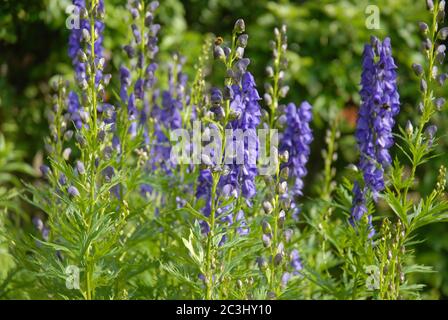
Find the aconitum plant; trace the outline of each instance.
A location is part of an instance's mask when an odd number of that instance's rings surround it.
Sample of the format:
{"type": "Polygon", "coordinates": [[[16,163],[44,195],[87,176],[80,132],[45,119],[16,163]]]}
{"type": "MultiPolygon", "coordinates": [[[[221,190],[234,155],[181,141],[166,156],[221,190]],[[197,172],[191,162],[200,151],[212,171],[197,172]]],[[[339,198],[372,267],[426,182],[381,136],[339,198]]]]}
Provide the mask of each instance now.
{"type": "MultiPolygon", "coordinates": [[[[108,9],[113,5],[108,0],[72,0],[79,24],[67,33],[70,72],[52,78],[46,113],[48,124],[44,159],[39,163],[40,177],[24,183],[20,197],[27,211],[15,218],[16,209],[1,216],[0,237],[15,263],[6,280],[0,279],[0,297],[42,299],[263,299],[421,299],[423,286],[413,274],[432,270],[415,262],[415,244],[423,239],[422,226],[448,221],[448,203],[446,193],[446,165],[438,165],[437,177],[423,181],[431,190],[423,193],[421,171],[428,164],[444,163],[437,126],[444,117],[445,99],[441,93],[447,77],[444,65],[448,27],[444,27],[445,1],[426,1],[428,22],[419,22],[423,58],[409,66],[401,64],[390,37],[373,31],[360,56],[357,95],[356,124],[350,129],[338,107],[332,108],[332,102],[308,95],[293,83],[303,75],[290,65],[290,59],[298,59],[301,47],[294,43],[289,46],[287,25],[275,26],[271,43],[253,43],[250,37],[258,32],[238,16],[229,34],[205,35],[199,55],[168,50],[171,38],[164,39],[169,9],[157,1],[129,0],[121,7],[113,8],[129,28],[122,30],[119,51],[108,47],[108,9]],[[407,91],[420,87],[418,100],[409,107],[400,93],[406,85],[407,91]],[[409,67],[415,74],[415,84],[400,82],[400,74],[409,67]],[[262,58],[253,51],[266,44],[272,54],[262,58]]],[[[419,57],[410,50],[398,54],[419,57]]]]}

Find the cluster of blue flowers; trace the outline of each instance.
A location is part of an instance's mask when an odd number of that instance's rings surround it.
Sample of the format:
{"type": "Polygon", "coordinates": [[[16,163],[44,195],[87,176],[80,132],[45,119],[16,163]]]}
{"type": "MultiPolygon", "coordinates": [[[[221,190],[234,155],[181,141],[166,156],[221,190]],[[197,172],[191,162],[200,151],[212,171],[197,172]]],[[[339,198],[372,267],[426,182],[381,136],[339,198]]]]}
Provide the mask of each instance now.
{"type": "MultiPolygon", "coordinates": [[[[91,54],[91,47],[84,44],[89,41],[91,37],[95,37],[94,49],[95,61],[95,84],[98,88],[101,80],[107,82],[111,79],[109,75],[103,76],[104,61],[103,52],[103,34],[105,26],[102,20],[105,13],[104,0],[98,0],[98,4],[95,7],[95,15],[94,34],[92,32],[88,18],[88,10],[85,0],[72,0],[75,7],[75,13],[79,14],[79,27],[72,28],[69,38],[68,53],[73,65],[75,72],[75,78],[82,91],[87,90],[89,78],[88,70],[90,67],[87,62],[88,58],[91,54]]],[[[70,91],[68,98],[68,111],[71,115],[71,119],[75,124],[78,129],[81,128],[83,121],[85,122],[86,113],[80,102],[80,98],[76,92],[70,91]]]]}
{"type": "Polygon", "coordinates": [[[230,93],[231,101],[230,105],[231,109],[238,118],[229,123],[228,128],[234,130],[233,140],[227,142],[227,146],[234,143],[238,137],[237,130],[244,133],[246,138],[241,146],[241,151],[236,145],[237,153],[242,151],[243,164],[229,164],[229,174],[223,176],[219,184],[223,191],[224,196],[234,195],[236,197],[242,196],[246,199],[250,199],[256,194],[255,179],[257,174],[258,140],[256,129],[260,122],[261,115],[259,101],[261,99],[258,93],[254,79],[250,72],[245,72],[242,78],[241,85],[233,85],[230,89],[230,93]]]}
{"type": "Polygon", "coordinates": [[[160,25],[154,23],[154,14],[159,5],[158,1],[153,1],[145,7],[141,0],[129,0],[127,6],[131,14],[133,21],[131,26],[133,37],[131,43],[127,44],[123,48],[131,62],[130,66],[121,65],[120,70],[120,98],[123,106],[127,106],[128,117],[131,122],[131,126],[129,130],[130,135],[135,137],[139,126],[144,126],[144,133],[147,144],[149,141],[149,133],[145,123],[151,112],[151,105],[158,93],[154,88],[156,81],[155,73],[158,66],[153,60],[158,51],[158,33],[160,29],[160,25]],[[138,75],[133,84],[132,72],[134,72],[138,75]],[[140,28],[141,24],[139,20],[143,21],[144,28],[140,28]]]}
{"type": "MultiPolygon", "coordinates": [[[[257,174],[258,140],[256,129],[260,122],[261,113],[259,103],[260,97],[256,88],[255,80],[250,72],[245,72],[240,79],[239,84],[235,84],[230,87],[226,88],[230,102],[231,113],[236,118],[229,122],[226,128],[233,130],[232,139],[226,143],[224,158],[231,158],[233,162],[225,165],[226,172],[218,182],[219,194],[225,197],[244,197],[250,206],[250,199],[256,194],[255,179],[257,174]],[[236,142],[239,137],[239,132],[245,135],[244,143],[239,144],[236,142]],[[243,163],[237,163],[238,157],[242,157],[243,163]],[[242,151],[242,155],[237,154],[242,151]],[[235,151],[233,154],[230,150],[235,151]],[[232,148],[229,147],[233,144],[232,148]]],[[[200,170],[195,197],[205,199],[205,205],[203,209],[203,214],[209,217],[211,209],[211,197],[216,195],[211,195],[212,181],[211,168],[200,170]]],[[[219,89],[213,88],[211,93],[212,108],[217,112],[222,107],[218,104],[222,101],[223,96],[219,89]]],[[[244,212],[241,210],[236,213],[235,221],[239,222],[239,226],[238,233],[245,234],[249,231],[245,227],[244,212]]],[[[234,216],[225,213],[231,208],[220,208],[218,213],[224,215],[222,219],[232,225],[234,216]]],[[[209,231],[208,227],[205,223],[202,223],[204,233],[209,231]]]]}
{"type": "MultiPolygon", "coordinates": [[[[392,132],[395,121],[395,116],[399,113],[400,107],[399,95],[396,82],[396,66],[392,56],[390,39],[386,38],[383,42],[373,36],[370,44],[365,45],[363,56],[363,71],[361,81],[362,88],[360,94],[362,99],[357,123],[356,136],[360,153],[359,167],[363,173],[364,183],[362,188],[358,182],[354,185],[353,193],[352,222],[357,221],[368,212],[365,198],[367,191],[371,192],[375,200],[385,186],[384,177],[384,171],[391,164],[392,160],[389,151],[394,142],[392,132]]],[[[373,235],[373,229],[370,234],[373,235]]]]}
{"type": "MultiPolygon", "coordinates": [[[[171,145],[166,132],[182,128],[188,124],[182,122],[182,110],[185,110],[190,104],[190,98],[187,89],[187,85],[188,77],[183,73],[182,69],[185,62],[185,58],[174,54],[173,61],[169,66],[168,78],[169,86],[168,90],[163,91],[161,97],[161,107],[155,102],[153,108],[151,115],[154,120],[154,140],[150,151],[152,168],[154,169],[158,167],[170,174],[175,165],[176,159],[171,159],[171,145]]],[[[191,117],[189,121],[194,120],[191,117]]]]}
{"type": "Polygon", "coordinates": [[[283,133],[279,150],[282,153],[287,152],[288,156],[285,163],[282,164],[282,169],[286,167],[290,168],[290,174],[294,180],[294,186],[290,193],[294,197],[302,196],[303,192],[303,179],[307,173],[306,165],[308,161],[310,153],[310,145],[313,140],[313,135],[310,127],[310,123],[312,119],[312,106],[306,101],[301,104],[298,109],[294,103],[288,103],[285,111],[286,119],[286,127],[283,133]]]}

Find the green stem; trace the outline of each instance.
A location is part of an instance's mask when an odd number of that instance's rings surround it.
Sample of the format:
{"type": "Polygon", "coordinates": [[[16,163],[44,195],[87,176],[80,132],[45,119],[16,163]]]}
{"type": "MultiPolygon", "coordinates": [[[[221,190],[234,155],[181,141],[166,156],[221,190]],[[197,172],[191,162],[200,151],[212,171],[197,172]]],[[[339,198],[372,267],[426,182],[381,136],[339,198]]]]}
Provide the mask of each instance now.
{"type": "MultiPolygon", "coordinates": [[[[206,264],[206,299],[209,300],[213,299],[214,293],[212,262],[215,256],[215,252],[213,242],[215,235],[215,228],[216,214],[218,202],[218,197],[216,193],[218,184],[222,175],[222,170],[212,173],[212,192],[210,220],[210,230],[208,234],[207,241],[206,264]]],[[[225,154],[226,140],[225,130],[229,121],[230,109],[230,100],[225,100],[225,115],[221,131],[222,142],[221,147],[221,153],[217,156],[219,156],[217,165],[220,165],[225,154]]],[[[236,44],[236,33],[232,32],[232,41],[231,54],[226,61],[226,68],[231,69],[234,59],[234,55],[236,44]]],[[[226,78],[225,83],[227,85],[232,85],[232,78],[226,78]]]]}
{"type": "MultiPolygon", "coordinates": [[[[96,84],[95,43],[95,23],[94,12],[97,0],[91,1],[90,20],[90,31],[91,35],[90,40],[90,45],[91,57],[89,62],[91,67],[90,82],[90,93],[91,97],[90,114],[93,119],[89,146],[87,151],[90,156],[90,209],[89,216],[87,220],[87,233],[90,233],[92,219],[95,212],[94,203],[95,205],[95,194],[96,172],[95,159],[97,139],[97,101],[96,84]]],[[[91,244],[87,249],[85,254],[86,268],[86,288],[87,292],[86,295],[88,300],[94,299],[94,293],[95,289],[93,283],[93,274],[94,266],[91,258],[91,244]]]]}
{"type": "MultiPolygon", "coordinates": [[[[413,148],[417,149],[421,147],[423,141],[422,136],[423,130],[425,126],[429,121],[433,113],[432,96],[431,86],[432,82],[432,75],[435,59],[434,55],[435,53],[435,44],[437,36],[437,13],[439,9],[439,3],[436,3],[434,10],[432,23],[431,28],[431,47],[428,53],[429,63],[427,72],[425,74],[425,79],[427,83],[427,90],[423,94],[423,112],[422,116],[415,139],[413,148]]],[[[407,204],[407,196],[409,189],[413,183],[415,177],[416,169],[420,163],[421,157],[417,157],[419,153],[414,152],[411,171],[410,176],[408,182],[405,187],[403,199],[403,205],[407,204]]]]}

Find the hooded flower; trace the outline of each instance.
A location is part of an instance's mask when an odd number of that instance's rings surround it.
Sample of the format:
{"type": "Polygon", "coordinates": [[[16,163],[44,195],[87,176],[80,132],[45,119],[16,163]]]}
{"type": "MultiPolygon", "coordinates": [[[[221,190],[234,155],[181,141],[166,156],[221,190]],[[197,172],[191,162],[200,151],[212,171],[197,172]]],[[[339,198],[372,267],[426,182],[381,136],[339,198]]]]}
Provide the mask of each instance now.
{"type": "Polygon", "coordinates": [[[372,45],[365,45],[363,63],[363,70],[361,82],[362,88],[360,93],[361,97],[361,103],[357,125],[356,133],[355,133],[360,153],[360,161],[359,165],[363,173],[366,186],[371,190],[375,198],[384,188],[384,171],[392,162],[389,149],[394,143],[392,134],[392,130],[395,123],[394,117],[398,114],[400,105],[396,82],[396,67],[391,52],[390,39],[386,38],[382,44],[377,38],[372,38],[372,45]]]}
{"type": "MultiPolygon", "coordinates": [[[[363,174],[364,182],[364,189],[360,187],[358,182],[355,181],[351,222],[358,221],[367,211],[365,204],[365,199],[367,191],[371,192],[376,201],[379,192],[385,189],[384,172],[392,161],[389,150],[394,143],[392,132],[395,121],[395,117],[399,112],[400,104],[396,81],[396,66],[392,56],[390,39],[386,38],[383,42],[372,36],[371,44],[365,45],[363,56],[363,70],[361,80],[361,103],[355,136],[360,150],[360,159],[359,166],[363,174]]],[[[375,234],[372,227],[371,235],[375,234]]]]}
{"type": "Polygon", "coordinates": [[[254,79],[251,73],[247,72],[242,76],[241,86],[233,85],[231,89],[233,98],[230,105],[231,110],[237,118],[229,123],[229,128],[233,130],[232,140],[227,142],[226,153],[233,149],[234,154],[226,154],[226,158],[234,159],[229,165],[230,173],[223,176],[219,184],[222,189],[223,193],[227,196],[232,194],[237,197],[240,195],[249,200],[256,194],[255,179],[257,172],[258,145],[259,143],[256,129],[260,122],[261,113],[259,103],[260,97],[258,93],[254,79]],[[231,144],[234,148],[229,148],[231,144]]]}
{"type": "Polygon", "coordinates": [[[289,103],[286,108],[286,127],[281,140],[280,152],[288,151],[289,156],[287,162],[281,166],[283,168],[288,166],[294,179],[294,186],[292,190],[292,196],[301,196],[303,193],[303,179],[307,173],[306,165],[308,161],[310,153],[310,144],[313,140],[313,136],[312,131],[309,125],[312,118],[312,107],[309,103],[305,101],[297,108],[294,103],[289,103]]]}

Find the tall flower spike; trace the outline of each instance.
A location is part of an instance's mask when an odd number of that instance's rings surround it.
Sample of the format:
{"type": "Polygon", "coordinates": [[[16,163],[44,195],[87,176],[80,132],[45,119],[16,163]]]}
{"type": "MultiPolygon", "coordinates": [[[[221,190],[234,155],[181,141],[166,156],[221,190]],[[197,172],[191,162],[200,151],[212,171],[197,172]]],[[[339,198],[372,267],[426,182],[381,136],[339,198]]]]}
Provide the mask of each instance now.
{"type": "MultiPolygon", "coordinates": [[[[362,171],[365,185],[363,189],[355,181],[351,222],[360,220],[367,211],[365,204],[367,191],[372,192],[375,201],[379,193],[385,188],[384,171],[392,162],[389,150],[394,143],[392,132],[395,121],[395,116],[399,113],[400,107],[399,95],[396,82],[396,66],[392,56],[390,39],[386,38],[383,42],[372,36],[371,44],[365,45],[363,56],[363,70],[361,80],[361,103],[355,136],[360,150],[360,159],[359,166],[362,171]]],[[[374,234],[373,227],[370,236],[374,234]]]]}
{"type": "Polygon", "coordinates": [[[355,133],[360,153],[360,167],[363,173],[366,186],[371,190],[375,198],[384,188],[384,171],[392,162],[389,150],[394,142],[392,134],[392,130],[395,123],[394,117],[398,114],[400,105],[398,92],[396,82],[396,67],[391,52],[390,38],[386,38],[382,44],[377,38],[372,38],[372,45],[366,45],[364,50],[363,67],[364,68],[361,81],[362,88],[360,93],[361,97],[361,103],[357,125],[356,133],[355,133]]]}
{"type": "Polygon", "coordinates": [[[294,186],[291,191],[293,196],[301,196],[303,193],[303,179],[307,173],[306,165],[308,161],[310,153],[310,144],[313,140],[313,135],[310,127],[310,123],[312,119],[312,106],[305,100],[298,109],[294,103],[289,103],[286,108],[286,122],[287,126],[284,131],[281,141],[280,150],[281,153],[288,152],[289,156],[285,164],[282,165],[282,169],[286,167],[290,168],[291,176],[295,179],[294,186]]]}
{"type": "MultiPolygon", "coordinates": [[[[241,130],[248,138],[243,140],[242,148],[236,146],[236,151],[242,153],[240,156],[244,162],[243,164],[235,163],[229,165],[230,169],[230,173],[222,177],[219,183],[226,195],[234,194],[238,196],[241,195],[247,199],[251,198],[256,194],[255,181],[255,177],[257,174],[257,168],[256,163],[258,155],[258,139],[256,133],[256,129],[260,122],[261,113],[259,103],[260,97],[258,93],[254,79],[250,72],[245,72],[242,78],[241,85],[233,85],[231,89],[233,98],[230,105],[231,109],[238,118],[230,122],[229,126],[234,130],[241,130]]],[[[236,140],[236,135],[232,137],[236,140]]],[[[234,143],[234,141],[229,141],[229,143],[234,143]]]]}

